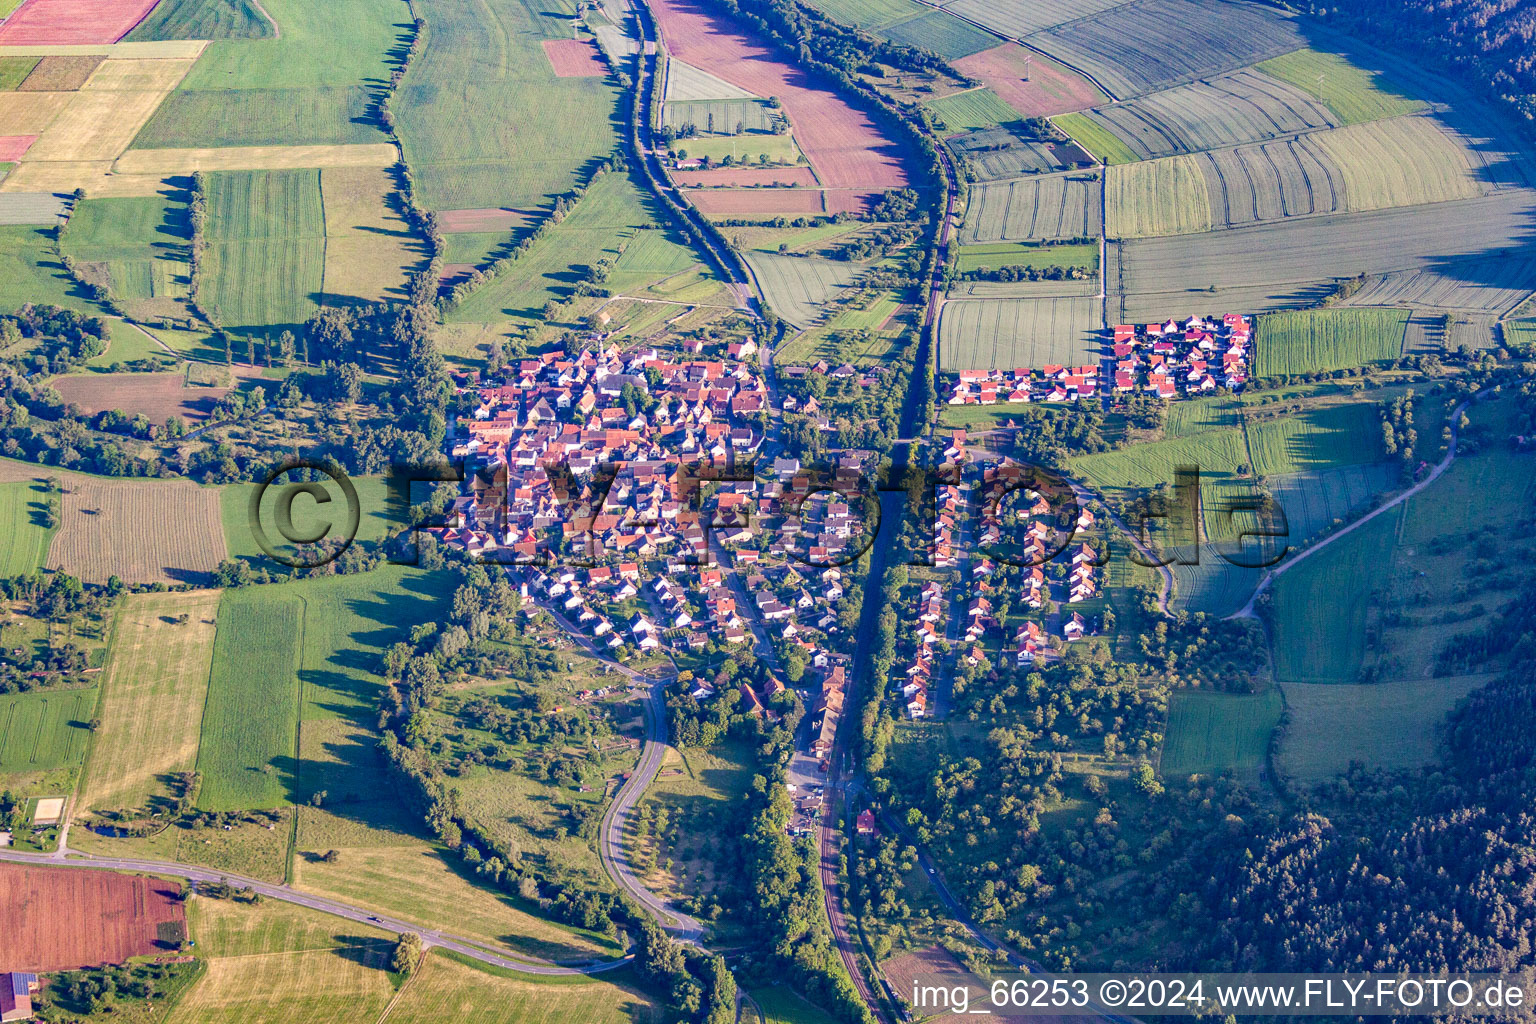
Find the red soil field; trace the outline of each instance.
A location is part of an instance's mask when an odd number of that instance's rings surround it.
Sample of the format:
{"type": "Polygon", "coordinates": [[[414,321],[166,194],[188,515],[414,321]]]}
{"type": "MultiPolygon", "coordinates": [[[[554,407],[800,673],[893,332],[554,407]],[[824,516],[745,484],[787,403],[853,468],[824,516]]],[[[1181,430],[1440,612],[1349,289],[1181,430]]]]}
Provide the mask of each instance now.
{"type": "Polygon", "coordinates": [[[788,216],[817,215],[823,213],[822,194],[819,190],[797,189],[714,189],[688,191],[687,197],[699,211],[707,216],[723,216],[784,215],[788,216]]]}
{"type": "Polygon", "coordinates": [[[827,190],[824,194],[824,212],[835,214],[840,212],[857,213],[865,213],[883,198],[882,193],[861,192],[846,190],[827,190]]]}
{"type": "Polygon", "coordinates": [[[444,264],[440,270],[440,284],[446,285],[468,277],[475,268],[475,264],[444,264]]]}
{"type": "Polygon", "coordinates": [[[27,0],[0,28],[0,45],[64,45],[113,43],[128,33],[155,7],[157,0],[27,0]]]}
{"type": "Polygon", "coordinates": [[[824,185],[882,189],[905,186],[910,180],[907,164],[911,155],[906,146],[882,134],[869,112],[856,108],[836,92],[831,82],[782,61],[769,43],[714,15],[702,0],[658,0],[652,6],[670,54],[758,96],[779,98],[790,121],[794,136],[824,185]]]}
{"type": "Polygon", "coordinates": [[[1093,85],[1055,62],[1012,43],[1006,44],[951,62],[956,71],[985,83],[1007,104],[1024,116],[1049,116],[1086,109],[1107,99],[1093,85]],[[1029,79],[1023,79],[1027,69],[1029,79]]]}
{"type": "Polygon", "coordinates": [[[168,882],[88,870],[0,865],[0,907],[4,907],[6,926],[0,929],[0,961],[7,970],[41,972],[125,962],[129,957],[163,952],[169,947],[156,945],[158,923],[185,922],[184,905],[177,899],[178,887],[168,882]]]}
{"type": "Polygon", "coordinates": [[[600,77],[606,75],[607,69],[594,43],[588,40],[544,40],[542,45],[557,77],[600,77]]]}
{"type": "Polygon", "coordinates": [[[0,136],[0,162],[13,162],[19,160],[36,140],[39,136],[33,135],[23,135],[19,136],[0,136]]]}
{"type": "Polygon", "coordinates": [[[99,373],[56,377],[49,383],[67,403],[73,403],[89,415],[114,409],[131,416],[142,413],[153,423],[162,425],[168,417],[177,416],[188,422],[206,420],[219,399],[231,389],[220,387],[186,387],[181,372],[153,373],[99,373]]]}
{"type": "Polygon", "coordinates": [[[437,217],[440,230],[447,233],[490,232],[504,232],[516,230],[529,226],[531,222],[531,216],[523,211],[496,208],[437,211],[437,217]]]}
{"type": "Polygon", "coordinates": [[[676,171],[673,175],[680,185],[735,186],[770,185],[781,183],[798,186],[814,187],[818,184],[810,169],[802,166],[786,167],[763,167],[734,166],[697,170],[676,171]]]}

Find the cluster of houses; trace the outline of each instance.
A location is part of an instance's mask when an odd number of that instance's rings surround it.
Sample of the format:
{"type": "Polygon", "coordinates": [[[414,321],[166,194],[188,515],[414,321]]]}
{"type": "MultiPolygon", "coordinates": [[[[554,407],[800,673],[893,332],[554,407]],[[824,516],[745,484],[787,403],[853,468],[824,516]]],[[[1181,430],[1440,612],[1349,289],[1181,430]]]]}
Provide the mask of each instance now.
{"type": "Polygon", "coordinates": [[[1230,313],[1217,318],[1194,316],[1180,322],[1172,319],[1160,324],[1114,326],[1111,353],[1114,364],[1114,391],[1119,394],[1142,391],[1164,399],[1207,393],[1222,388],[1239,392],[1248,380],[1251,348],[1251,318],[1230,313]]]}
{"type": "Polygon", "coordinates": [[[1144,325],[1115,325],[1108,345],[1113,379],[1105,386],[1097,366],[1074,367],[1051,365],[1038,368],[960,370],[946,401],[955,406],[1034,402],[1071,402],[1108,392],[1119,395],[1143,392],[1165,399],[1202,394],[1222,388],[1238,392],[1247,384],[1252,346],[1252,320],[1247,316],[1232,313],[1208,317],[1198,316],[1144,325]]]}

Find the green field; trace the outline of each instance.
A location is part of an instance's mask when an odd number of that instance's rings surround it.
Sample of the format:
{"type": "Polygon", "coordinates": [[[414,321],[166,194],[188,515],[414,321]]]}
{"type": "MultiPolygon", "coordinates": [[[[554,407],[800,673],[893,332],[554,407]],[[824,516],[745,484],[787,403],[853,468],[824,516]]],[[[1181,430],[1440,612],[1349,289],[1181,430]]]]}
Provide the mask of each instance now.
{"type": "Polygon", "coordinates": [[[1312,407],[1300,413],[1270,420],[1246,422],[1246,431],[1253,472],[1263,476],[1329,469],[1344,465],[1375,462],[1385,457],[1382,447],[1380,415],[1373,402],[1312,407]]]}
{"type": "Polygon", "coordinates": [[[1346,209],[1357,212],[1420,205],[1475,197],[1483,193],[1482,174],[1469,153],[1427,117],[1411,116],[1366,123],[1315,134],[1309,139],[1342,173],[1346,209]]]}
{"type": "Polygon", "coordinates": [[[717,163],[729,155],[735,163],[747,160],[756,162],[763,153],[776,163],[795,164],[801,159],[800,151],[791,135],[761,134],[711,136],[682,139],[673,144],[679,155],[686,153],[689,158],[707,158],[717,163]]]}
{"type": "Polygon", "coordinates": [[[1440,729],[1448,712],[1464,697],[1487,682],[1487,677],[1453,677],[1361,684],[1316,684],[1282,683],[1290,719],[1276,752],[1276,769],[1281,775],[1303,786],[1323,782],[1347,771],[1352,762],[1359,762],[1368,769],[1411,770],[1435,763],[1442,747],[1440,729]]]}
{"type": "Polygon", "coordinates": [[[53,232],[51,227],[0,225],[0,311],[11,311],[27,303],[46,303],[67,307],[83,313],[98,314],[105,312],[68,277],[64,267],[51,254],[53,232]]]}
{"type": "Polygon", "coordinates": [[[1188,436],[1193,434],[1239,425],[1238,413],[1242,404],[1233,396],[1213,396],[1169,403],[1164,426],[1165,436],[1171,438],[1188,436]]]}
{"type": "MultiPolygon", "coordinates": [[[[228,484],[220,489],[221,514],[226,547],[230,557],[261,561],[269,558],[258,543],[251,527],[249,501],[258,484],[228,484]]],[[[395,521],[405,526],[405,510],[400,510],[398,518],[391,514],[386,477],[380,475],[350,477],[358,497],[360,512],[357,540],[361,542],[378,542],[395,521]]],[[[295,529],[301,533],[309,533],[330,523],[337,523],[342,515],[343,495],[339,487],[325,480],[333,502],[322,505],[304,494],[297,495],[290,509],[295,529]]],[[[290,480],[286,477],[279,479],[262,494],[263,523],[273,522],[276,506],[290,480]]],[[[413,487],[413,501],[424,498],[423,483],[413,487]]],[[[276,536],[268,536],[274,543],[282,539],[276,536]]]]}
{"type": "Polygon", "coordinates": [[[1260,378],[1305,374],[1391,362],[1400,357],[1410,311],[1405,309],[1361,309],[1287,311],[1259,315],[1255,335],[1254,375],[1260,378]]]}
{"type": "Polygon", "coordinates": [[[1513,319],[1502,322],[1503,337],[1506,343],[1516,345],[1536,345],[1536,320],[1526,319],[1513,319]]]}
{"type": "Polygon", "coordinates": [[[1052,123],[1069,135],[1090,154],[1107,164],[1120,164],[1133,163],[1141,158],[1114,134],[1082,113],[1068,113],[1051,118],[1052,123]]]}
{"type": "MultiPolygon", "coordinates": [[[[14,90],[27,76],[41,59],[34,57],[7,56],[0,58],[0,91],[14,90]]],[[[0,0],[0,12],[3,12],[9,0],[0,0]]]]}
{"type": "Polygon", "coordinates": [[[797,327],[807,328],[826,315],[826,304],[857,279],[861,268],[850,263],[809,257],[754,253],[747,256],[746,260],[764,296],[766,304],[779,316],[797,327]]]}
{"type": "Polygon", "coordinates": [[[1399,116],[1422,109],[1426,104],[1406,96],[1380,73],[1360,68],[1341,55],[1302,49],[1259,63],[1258,69],[1290,84],[1320,100],[1346,125],[1399,116]]]}
{"type": "MultiPolygon", "coordinates": [[[[279,26],[280,34],[254,38],[215,38],[180,85],[156,111],[134,142],[134,148],[371,143],[387,141],[368,110],[370,92],[390,77],[391,51],[401,47],[409,25],[409,12],[396,0],[328,0],[324,5],[298,0],[271,0],[262,4],[279,26]]],[[[240,24],[249,30],[250,0],[168,7],[162,19],[174,31],[190,32],[240,24]],[[242,14],[230,10],[234,5],[247,9],[242,14]]]]}
{"type": "Polygon", "coordinates": [[[740,135],[744,132],[773,132],[779,113],[764,99],[717,99],[713,100],[688,100],[668,102],[664,106],[664,123],[676,129],[691,125],[700,133],[740,135]]]}
{"type": "Polygon", "coordinates": [[[1107,171],[1105,188],[1106,230],[1109,237],[1126,239],[1207,232],[1212,227],[1207,185],[1194,156],[1180,155],[1155,160],[1111,166],[1107,171]]]}
{"type": "Polygon", "coordinates": [[[438,1024],[451,1006],[454,1024],[502,1024],[506,1022],[581,1022],[585,1024],[652,1024],[662,1019],[662,1013],[651,997],[630,986],[628,977],[621,983],[612,979],[630,974],[627,970],[584,978],[541,979],[535,976],[490,968],[446,952],[433,951],[420,974],[404,992],[387,1019],[393,1024],[438,1024]]]}
{"type": "Polygon", "coordinates": [[[93,716],[98,690],[92,688],[0,696],[0,774],[43,772],[78,764],[84,760],[90,737],[87,724],[93,716]]]}
{"type": "Polygon", "coordinates": [[[1057,266],[1068,267],[1086,266],[1096,270],[1098,266],[1098,246],[1092,243],[1057,245],[1035,245],[1024,243],[989,243],[957,247],[957,269],[962,273],[979,270],[987,270],[1013,266],[1042,270],[1057,266]]]}
{"type": "Polygon", "coordinates": [[[162,0],[124,39],[128,41],[183,39],[249,39],[264,38],[273,34],[272,24],[265,18],[252,0],[162,0]]]}
{"type": "Polygon", "coordinates": [[[929,101],[925,106],[941,120],[948,131],[958,132],[995,127],[1019,120],[1019,114],[1005,103],[991,89],[981,88],[929,101]]]}
{"type": "Polygon", "coordinates": [[[197,769],[204,776],[198,804],[209,811],[281,806],[294,782],[296,765],[299,685],[297,676],[304,608],[300,599],[283,588],[267,587],[230,592],[220,604],[209,687],[204,714],[197,769]]]}
{"type": "Polygon", "coordinates": [[[100,264],[104,268],[114,297],[127,302],[186,297],[190,283],[189,249],[191,231],[185,192],[167,190],[170,194],[151,197],[87,199],[77,204],[64,234],[62,249],[78,262],[100,264]]]}
{"type": "Polygon", "coordinates": [[[604,174],[593,183],[570,214],[492,280],[482,285],[447,315],[449,321],[486,322],[514,317],[537,319],[545,302],[569,297],[587,267],[604,258],[617,261],[607,286],[617,290],[631,289],[688,268],[696,261],[691,252],[669,233],[655,228],[657,218],[637,184],[626,174],[604,174]]]}
{"type": "Polygon", "coordinates": [[[47,494],[45,485],[37,481],[0,482],[0,578],[30,574],[43,567],[54,531],[44,526],[41,520],[47,509],[47,494]]]}
{"type": "Polygon", "coordinates": [[[212,172],[206,175],[208,198],[208,249],[204,268],[200,272],[198,303],[227,327],[244,327],[300,324],[312,314],[323,287],[325,235],[319,173],[314,170],[212,172]]]}
{"type": "Polygon", "coordinates": [[[999,38],[974,27],[943,11],[930,10],[882,27],[878,34],[899,45],[920,47],[936,54],[946,60],[954,60],[989,49],[1000,44],[999,38]]]}
{"type": "Polygon", "coordinates": [[[1279,692],[1272,688],[1260,694],[1237,694],[1189,690],[1175,690],[1170,699],[1167,728],[1160,766],[1162,777],[1177,786],[1190,774],[1214,775],[1227,771],[1248,785],[1258,785],[1271,735],[1282,714],[1282,701],[1279,692]]]}
{"type": "Polygon", "coordinates": [[[619,145],[617,86],[606,77],[556,77],[540,43],[544,40],[569,38],[574,6],[566,0],[544,5],[518,0],[428,0],[414,9],[427,23],[427,45],[406,76],[393,104],[406,161],[413,171],[418,199],[429,209],[504,207],[515,209],[543,208],[572,187],[619,145]]]}
{"type": "Polygon", "coordinates": [[[904,19],[923,10],[912,0],[816,0],[813,6],[825,12],[837,21],[866,29],[876,28],[904,19]]]}
{"type": "MultiPolygon", "coordinates": [[[[771,987],[752,990],[750,994],[760,1009],[764,1018],[763,1024],[834,1024],[835,1018],[829,1013],[803,998],[786,985],[776,985],[771,987]]],[[[751,1024],[751,1016],[744,1015],[743,1019],[746,1024],[751,1024]]]]}

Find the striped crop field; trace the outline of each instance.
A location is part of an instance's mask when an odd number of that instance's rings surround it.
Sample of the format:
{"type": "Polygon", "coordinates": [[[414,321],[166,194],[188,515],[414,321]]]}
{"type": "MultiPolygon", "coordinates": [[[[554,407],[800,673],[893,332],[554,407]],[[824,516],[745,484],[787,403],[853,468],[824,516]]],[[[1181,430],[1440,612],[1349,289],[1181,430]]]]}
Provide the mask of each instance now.
{"type": "Polygon", "coordinates": [[[991,182],[972,187],[961,238],[962,243],[973,243],[1095,237],[1099,234],[1101,206],[1099,177],[1091,172],[1032,176],[991,182]]]}
{"type": "Polygon", "coordinates": [[[1403,206],[1411,206],[1475,197],[1483,192],[1469,153],[1425,116],[1411,116],[1360,124],[1316,135],[1316,147],[1342,169],[1347,210],[1364,211],[1403,206]]]}
{"type": "Polygon", "coordinates": [[[1394,361],[1402,354],[1404,336],[1410,315],[1407,309],[1333,309],[1279,312],[1261,315],[1256,324],[1254,375],[1262,378],[1358,367],[1394,361]]]}
{"type": "Polygon", "coordinates": [[[303,600],[271,586],[228,592],[220,605],[197,767],[203,778],[198,804],[208,810],[271,808],[285,803],[296,766],[299,699],[298,674],[303,616],[303,600]]]}
{"type": "Polygon", "coordinates": [[[930,111],[940,119],[947,131],[956,132],[993,127],[1019,120],[1019,114],[1006,104],[997,94],[986,88],[980,88],[930,101],[926,105],[930,111]]]}
{"type": "Polygon", "coordinates": [[[1356,403],[1313,407],[1296,414],[1265,420],[1247,419],[1245,426],[1254,473],[1264,476],[1322,470],[1344,465],[1376,462],[1386,457],[1382,449],[1380,416],[1373,402],[1356,403]]]}
{"type": "Polygon", "coordinates": [[[940,320],[940,370],[947,372],[970,369],[1029,367],[1035,368],[1050,364],[1077,365],[1096,362],[1103,343],[1099,301],[1089,297],[1049,297],[951,300],[944,305],[940,320]]]}
{"type": "Polygon", "coordinates": [[[1212,227],[1208,194],[1199,165],[1193,156],[1174,156],[1151,161],[1112,166],[1106,169],[1106,232],[1110,237],[1122,239],[1205,232],[1212,227]]]}
{"type": "Polygon", "coordinates": [[[1288,83],[1321,101],[1346,125],[1400,116],[1423,109],[1425,105],[1422,101],[1411,98],[1381,73],[1359,67],[1344,56],[1310,49],[1301,49],[1263,62],[1257,68],[1264,73],[1288,83]]]}

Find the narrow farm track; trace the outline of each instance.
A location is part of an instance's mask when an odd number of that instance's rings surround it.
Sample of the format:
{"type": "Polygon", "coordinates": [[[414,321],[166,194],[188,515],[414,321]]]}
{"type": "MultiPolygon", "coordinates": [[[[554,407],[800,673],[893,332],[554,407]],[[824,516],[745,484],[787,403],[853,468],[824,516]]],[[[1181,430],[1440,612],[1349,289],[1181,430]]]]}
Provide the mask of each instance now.
{"type": "MultiPolygon", "coordinates": [[[[1451,436],[1446,454],[1425,478],[1387,502],[1347,526],[1299,552],[1283,564],[1269,570],[1257,586],[1247,603],[1227,619],[1256,618],[1254,608],[1257,601],[1275,579],[1312,555],[1351,533],[1418,494],[1442,476],[1450,467],[1458,454],[1459,434],[1458,421],[1462,413],[1472,404],[1499,392],[1501,388],[1493,388],[1464,400],[1455,407],[1448,416],[1448,425],[1451,436]]],[[[1514,382],[1512,386],[1520,386],[1533,378],[1524,378],[1514,382]]]]}

